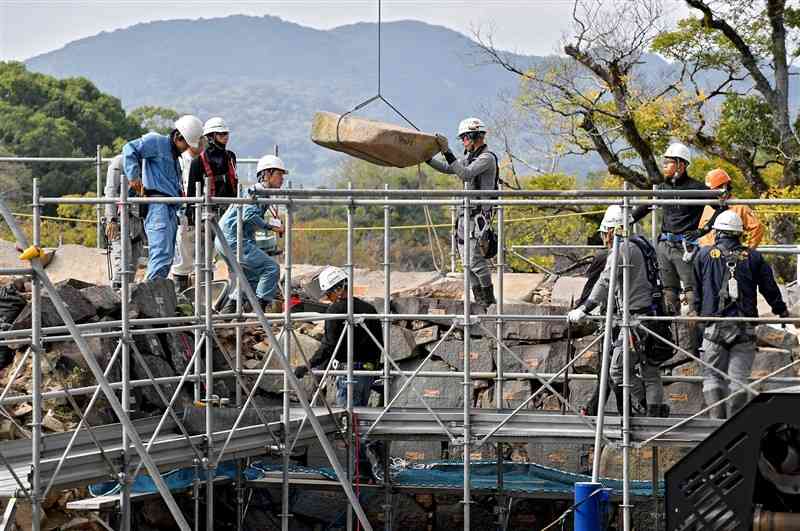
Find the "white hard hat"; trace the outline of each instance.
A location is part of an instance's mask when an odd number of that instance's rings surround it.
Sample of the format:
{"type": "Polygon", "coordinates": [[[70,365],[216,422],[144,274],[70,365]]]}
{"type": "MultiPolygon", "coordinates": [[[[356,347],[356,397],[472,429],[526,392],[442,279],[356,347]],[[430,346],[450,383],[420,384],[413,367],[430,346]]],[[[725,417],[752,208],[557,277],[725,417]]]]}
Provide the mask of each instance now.
{"type": "Polygon", "coordinates": [[[289,173],[285,166],[283,162],[279,157],[272,155],[266,155],[259,159],[257,164],[256,171],[257,174],[266,169],[279,169],[284,171],[284,173],[288,175],[289,173]]]}
{"type": "Polygon", "coordinates": [[[466,133],[476,132],[479,133],[486,133],[487,130],[483,122],[479,119],[474,117],[470,117],[461,121],[458,128],[458,132],[457,136],[461,137],[460,136],[466,133]]]}
{"type": "Polygon", "coordinates": [[[203,135],[203,124],[200,119],[192,115],[184,115],[177,120],[174,125],[184,139],[191,147],[195,148],[199,147],[200,140],[203,135]]]}
{"type": "Polygon", "coordinates": [[[226,124],[223,118],[219,117],[213,117],[206,121],[203,127],[203,135],[208,135],[212,133],[225,133],[230,131],[226,124]]]}
{"type": "Polygon", "coordinates": [[[727,232],[742,233],[744,230],[743,223],[741,217],[734,211],[729,209],[719,214],[715,220],[712,229],[727,232]]]}
{"type": "Polygon", "coordinates": [[[601,222],[599,227],[598,232],[606,232],[617,227],[624,225],[623,218],[623,210],[621,206],[617,205],[610,205],[607,209],[601,222]]]}
{"type": "Polygon", "coordinates": [[[328,266],[319,274],[319,282],[320,290],[324,293],[326,293],[341,282],[347,279],[347,274],[340,268],[332,266],[328,266]]]}
{"type": "Polygon", "coordinates": [[[689,148],[685,145],[681,143],[677,142],[669,145],[666,151],[663,155],[662,158],[677,158],[681,159],[685,161],[687,165],[691,162],[691,156],[689,148]]]}

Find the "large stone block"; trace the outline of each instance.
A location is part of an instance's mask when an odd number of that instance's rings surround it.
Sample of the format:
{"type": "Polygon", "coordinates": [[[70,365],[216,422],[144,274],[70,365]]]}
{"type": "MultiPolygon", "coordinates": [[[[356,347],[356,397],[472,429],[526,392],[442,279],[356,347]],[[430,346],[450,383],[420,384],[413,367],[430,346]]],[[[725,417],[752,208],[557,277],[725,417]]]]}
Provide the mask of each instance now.
{"type": "Polygon", "coordinates": [[[400,440],[398,441],[392,441],[390,452],[391,456],[403,459],[409,461],[417,462],[439,460],[442,458],[442,442],[438,441],[422,440],[412,441],[400,440]]]}
{"type": "MultiPolygon", "coordinates": [[[[289,361],[293,368],[306,364],[306,360],[310,360],[321,343],[308,336],[300,334],[294,334],[290,342],[289,361]]],[[[265,341],[253,347],[262,354],[254,359],[259,362],[252,367],[261,369],[268,356],[269,360],[268,369],[283,369],[275,354],[269,357],[269,347],[265,341]]],[[[273,393],[280,393],[283,388],[283,376],[279,374],[268,374],[263,376],[259,385],[262,390],[273,393]]],[[[313,376],[309,374],[304,377],[302,381],[306,393],[313,392],[315,385],[313,376]]],[[[252,376],[252,380],[255,381],[256,376],[252,376]]]]}
{"type": "Polygon", "coordinates": [[[552,343],[526,344],[509,345],[509,349],[517,356],[512,356],[507,350],[503,350],[503,365],[506,372],[556,373],[564,367],[568,360],[568,341],[557,341],[552,343]]]}
{"type": "MultiPolygon", "coordinates": [[[[463,300],[438,298],[410,297],[396,297],[392,299],[392,305],[394,312],[399,314],[444,315],[463,315],[464,308],[464,304],[463,300]]],[[[470,312],[475,315],[485,313],[484,307],[475,303],[470,303],[470,312]]],[[[440,320],[436,323],[446,325],[450,324],[440,320]]]]}
{"type": "MultiPolygon", "coordinates": [[[[399,361],[411,358],[417,355],[415,335],[413,331],[397,326],[390,326],[390,353],[393,360],[399,361]]],[[[437,329],[438,327],[433,327],[437,329]]]]}
{"type": "Polygon", "coordinates": [[[786,329],[774,325],[764,324],[755,327],[758,345],[762,346],[793,350],[798,348],[798,336],[786,329]]]}
{"type": "MultiPolygon", "coordinates": [[[[85,322],[96,316],[94,308],[79,290],[68,284],[65,284],[55,289],[62,299],[74,322],[79,323],[85,322]]],[[[48,327],[59,326],[64,324],[49,296],[45,294],[42,298],[41,321],[43,327],[48,327]]],[[[19,314],[15,320],[13,326],[15,330],[32,328],[32,308],[29,302],[19,314]]]]}
{"type": "MultiPolygon", "coordinates": [[[[523,403],[532,393],[532,386],[530,381],[526,380],[508,380],[504,382],[501,402],[500,407],[507,409],[514,409],[523,403]]],[[[496,408],[496,382],[493,386],[481,391],[478,398],[479,408],[492,409],[496,408]]],[[[533,409],[533,400],[526,405],[526,409],[533,409]]]]}
{"type": "Polygon", "coordinates": [[[428,326],[417,329],[413,332],[415,344],[418,346],[423,346],[435,342],[439,339],[440,329],[438,326],[432,325],[434,326],[428,326]]]}
{"type": "MultiPolygon", "coordinates": [[[[589,403],[598,385],[598,381],[573,379],[569,381],[569,391],[570,389],[569,399],[572,404],[578,408],[586,407],[589,403]]],[[[605,409],[606,414],[617,415],[617,411],[616,400],[612,391],[607,394],[605,409]]]]}
{"type": "MultiPolygon", "coordinates": [[[[159,396],[153,385],[147,385],[136,388],[136,398],[140,409],[147,410],[163,410],[166,406],[159,396]]],[[[141,360],[148,367],[153,378],[158,378],[174,376],[174,371],[170,364],[162,357],[143,354],[141,360]]],[[[137,357],[132,358],[132,371],[136,379],[149,379],[148,372],[137,357]]],[[[168,402],[176,389],[177,383],[171,383],[167,384],[161,383],[159,385],[162,392],[168,402]]]]}
{"type": "MultiPolygon", "coordinates": [[[[503,338],[533,341],[549,341],[566,337],[567,333],[567,319],[536,321],[505,321],[503,325],[503,338]]],[[[569,310],[567,306],[545,305],[539,305],[523,303],[504,304],[504,314],[513,315],[538,316],[565,316],[569,310]]],[[[492,305],[487,309],[486,314],[491,315],[496,313],[496,305],[492,305]]],[[[577,327],[573,327],[575,332],[574,337],[578,337],[577,327]]],[[[581,335],[586,335],[582,331],[581,335]]]]}
{"type": "MultiPolygon", "coordinates": [[[[460,377],[428,376],[417,376],[394,403],[395,407],[424,407],[418,394],[423,398],[428,405],[433,408],[457,408],[463,406],[462,382],[460,377]]],[[[424,364],[422,371],[450,371],[451,369],[445,362],[431,359],[424,364]]],[[[419,365],[422,359],[414,359],[401,362],[397,365],[404,371],[414,371],[419,365]]],[[[405,382],[404,378],[398,377],[392,379],[391,393],[393,398],[405,382]]]]}
{"type": "Polygon", "coordinates": [[[94,308],[98,316],[102,317],[109,316],[114,316],[118,317],[120,313],[121,303],[119,295],[114,289],[109,286],[90,286],[79,290],[83,296],[94,308]]]}
{"type": "Polygon", "coordinates": [[[603,345],[603,341],[599,340],[590,347],[589,346],[597,336],[588,336],[574,340],[574,355],[578,357],[572,366],[571,372],[590,374],[596,374],[599,370],[601,364],[601,360],[603,345]]]}
{"type": "Polygon", "coordinates": [[[690,415],[696,413],[706,406],[705,405],[702,394],[702,382],[675,382],[665,386],[664,395],[665,403],[669,404],[671,415],[675,414],[680,415],[690,415]]]}
{"type": "MultiPolygon", "coordinates": [[[[494,366],[494,342],[489,339],[472,339],[470,342],[470,372],[489,372],[493,370],[494,366]]],[[[449,366],[457,370],[462,370],[464,362],[464,345],[463,341],[453,340],[448,340],[441,343],[434,355],[439,357],[445,361],[449,366]]]]}
{"type": "Polygon", "coordinates": [[[150,281],[134,284],[131,290],[131,303],[135,306],[137,314],[141,317],[147,317],[151,318],[162,317],[172,317],[175,315],[177,300],[174,285],[172,280],[159,278],[150,281]]]}
{"type": "MultiPolygon", "coordinates": [[[[777,348],[762,347],[757,349],[753,365],[751,369],[751,376],[754,378],[762,378],[793,362],[793,356],[789,351],[777,348]]],[[[772,383],[768,380],[758,385],[758,388],[762,390],[776,389],[787,386],[786,384],[777,382],[772,383]]],[[[778,374],[774,377],[794,377],[798,376],[798,371],[797,366],[795,366],[778,374]]]]}

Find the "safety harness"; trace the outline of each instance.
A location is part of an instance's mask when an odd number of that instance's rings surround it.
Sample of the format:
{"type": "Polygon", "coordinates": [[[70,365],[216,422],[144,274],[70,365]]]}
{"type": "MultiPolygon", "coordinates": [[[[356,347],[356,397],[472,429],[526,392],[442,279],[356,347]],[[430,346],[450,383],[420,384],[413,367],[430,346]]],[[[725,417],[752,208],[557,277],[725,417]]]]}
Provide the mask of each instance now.
{"type": "MultiPolygon", "coordinates": [[[[205,150],[200,153],[200,159],[204,169],[205,174],[209,177],[209,195],[212,197],[216,196],[216,182],[217,178],[212,169],[206,152],[205,150]]],[[[236,174],[236,169],[232,159],[229,155],[228,157],[227,180],[231,190],[235,195],[238,185],[238,180],[236,174]]]]}
{"type": "MultiPolygon", "coordinates": [[[[739,292],[738,281],[735,275],[738,263],[747,260],[749,256],[748,248],[741,246],[727,250],[714,246],[710,252],[710,258],[717,260],[724,260],[725,267],[718,295],[719,299],[718,309],[716,315],[721,316],[728,312],[733,306],[737,305],[739,299],[739,292]]],[[[737,306],[737,315],[740,313],[737,306]]]]}

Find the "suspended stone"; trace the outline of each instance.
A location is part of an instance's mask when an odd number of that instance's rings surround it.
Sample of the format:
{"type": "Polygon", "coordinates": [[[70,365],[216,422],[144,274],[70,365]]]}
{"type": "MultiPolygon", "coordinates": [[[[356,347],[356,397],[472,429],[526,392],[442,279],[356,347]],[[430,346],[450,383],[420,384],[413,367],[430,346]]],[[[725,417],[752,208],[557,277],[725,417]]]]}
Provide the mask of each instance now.
{"type": "Polygon", "coordinates": [[[351,116],[344,116],[328,112],[317,112],[312,123],[311,140],[317,144],[378,165],[403,168],[413,166],[428,160],[440,151],[434,135],[395,125],[351,116]]]}

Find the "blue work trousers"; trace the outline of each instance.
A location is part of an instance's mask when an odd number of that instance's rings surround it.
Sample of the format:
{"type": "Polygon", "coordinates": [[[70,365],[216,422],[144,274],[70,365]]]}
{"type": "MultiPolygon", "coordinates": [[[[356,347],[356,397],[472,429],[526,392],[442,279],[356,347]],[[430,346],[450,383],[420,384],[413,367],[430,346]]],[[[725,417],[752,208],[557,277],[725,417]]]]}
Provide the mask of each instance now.
{"type": "MultiPolygon", "coordinates": [[[[240,263],[243,269],[248,282],[255,291],[259,300],[263,302],[273,302],[278,285],[280,271],[280,267],[274,260],[261,250],[254,245],[246,245],[243,249],[242,258],[240,263]]],[[[229,244],[235,256],[236,250],[236,246],[229,241],[229,244]]],[[[232,300],[236,298],[235,289],[231,295],[232,300]]],[[[217,248],[222,255],[222,248],[217,243],[217,248]]]]}
{"type": "Polygon", "coordinates": [[[151,280],[157,278],[167,278],[174,259],[176,235],[178,226],[177,209],[174,205],[153,203],[149,205],[144,227],[149,247],[148,262],[146,279],[151,280]]]}

